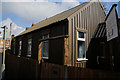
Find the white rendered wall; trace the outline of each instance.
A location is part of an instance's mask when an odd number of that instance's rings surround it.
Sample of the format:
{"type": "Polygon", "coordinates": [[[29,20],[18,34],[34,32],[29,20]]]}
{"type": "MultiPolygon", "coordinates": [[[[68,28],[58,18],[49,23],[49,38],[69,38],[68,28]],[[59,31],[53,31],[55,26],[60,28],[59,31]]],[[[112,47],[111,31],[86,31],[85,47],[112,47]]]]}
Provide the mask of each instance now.
{"type": "Polygon", "coordinates": [[[114,5],[114,7],[110,13],[106,21],[107,35],[107,41],[108,41],[114,38],[118,37],[118,30],[117,26],[116,13],[115,11],[116,7],[114,5]]]}
{"type": "Polygon", "coordinates": [[[120,2],[119,0],[118,7],[118,16],[120,19],[120,2]]]}

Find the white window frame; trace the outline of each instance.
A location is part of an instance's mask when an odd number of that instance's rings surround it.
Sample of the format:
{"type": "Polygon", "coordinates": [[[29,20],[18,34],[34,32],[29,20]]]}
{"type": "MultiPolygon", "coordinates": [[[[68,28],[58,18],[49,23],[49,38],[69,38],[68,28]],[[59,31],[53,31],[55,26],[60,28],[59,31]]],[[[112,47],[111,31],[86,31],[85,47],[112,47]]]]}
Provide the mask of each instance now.
{"type": "Polygon", "coordinates": [[[22,40],[20,40],[19,43],[19,52],[18,57],[22,56],[21,55],[22,45],[22,40]]]}
{"type": "Polygon", "coordinates": [[[43,35],[42,38],[43,39],[45,39],[45,36],[47,35],[48,37],[49,39],[49,34],[46,34],[46,35],[43,35]]]}
{"type": "MultiPolygon", "coordinates": [[[[48,50],[48,57],[44,57],[43,54],[43,43],[47,41],[43,41],[42,44],[42,59],[49,59],[49,47],[48,50]]],[[[48,35],[48,39],[49,38],[49,34],[47,34],[45,35],[44,36],[43,34],[42,39],[45,39],[45,36],[48,35]]],[[[49,45],[49,41],[47,39],[48,43],[48,47],[49,45]]]]}
{"type": "Polygon", "coordinates": [[[27,49],[27,57],[31,57],[32,54],[32,39],[28,39],[28,44],[27,49]],[[31,48],[29,52],[29,50],[29,46],[31,46],[31,48]],[[31,42],[30,44],[29,42],[30,40],[31,42]],[[30,51],[31,53],[29,53],[30,51]]]}
{"type": "Polygon", "coordinates": [[[77,40],[81,41],[85,41],[86,40],[86,36],[85,32],[81,32],[84,33],[84,38],[79,38],[79,31],[77,31],[77,40]]]}
{"type": "MultiPolygon", "coordinates": [[[[86,59],[86,33],[85,32],[81,32],[84,33],[84,38],[79,38],[79,32],[81,31],[77,31],[77,41],[84,41],[85,43],[85,57],[83,58],[78,58],[78,50],[77,53],[77,61],[85,61],[89,59],[86,59]]],[[[78,45],[77,43],[77,47],[78,49],[78,45]]]]}

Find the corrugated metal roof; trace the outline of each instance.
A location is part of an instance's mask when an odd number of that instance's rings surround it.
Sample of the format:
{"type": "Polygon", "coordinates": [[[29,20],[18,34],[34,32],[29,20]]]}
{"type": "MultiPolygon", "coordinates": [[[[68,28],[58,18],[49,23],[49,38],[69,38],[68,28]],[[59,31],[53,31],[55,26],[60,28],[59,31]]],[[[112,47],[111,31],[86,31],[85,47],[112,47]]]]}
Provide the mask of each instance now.
{"type": "Polygon", "coordinates": [[[81,8],[89,3],[90,2],[86,2],[73,8],[69,10],[63,12],[54,16],[44,20],[36,24],[35,26],[31,27],[27,30],[19,34],[18,36],[25,34],[30,32],[41,28],[49,25],[56,22],[63,20],[67,18],[75,12],[81,8]]]}
{"type": "Polygon", "coordinates": [[[94,38],[99,38],[106,37],[106,24],[105,23],[101,23],[97,26],[99,27],[97,28],[93,37],[94,38]]]}

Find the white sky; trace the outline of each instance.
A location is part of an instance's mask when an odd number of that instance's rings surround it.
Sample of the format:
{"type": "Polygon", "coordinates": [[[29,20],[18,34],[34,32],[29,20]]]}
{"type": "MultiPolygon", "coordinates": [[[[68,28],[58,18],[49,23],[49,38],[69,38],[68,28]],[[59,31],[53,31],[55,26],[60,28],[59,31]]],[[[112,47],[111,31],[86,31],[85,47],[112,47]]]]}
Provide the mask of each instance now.
{"type": "MultiPolygon", "coordinates": [[[[77,2],[75,1],[80,2],[86,2],[90,0],[0,0],[3,2],[77,2]]],[[[91,1],[95,1],[108,2],[119,2],[120,0],[93,0],[91,1]]]]}
{"type": "MultiPolygon", "coordinates": [[[[90,0],[1,0],[2,3],[0,3],[0,23],[4,23],[0,25],[1,26],[7,25],[9,27],[10,22],[12,22],[14,24],[13,29],[13,34],[18,34],[26,28],[24,27],[30,27],[32,23],[37,23],[45,19],[50,17],[67,10],[80,4],[80,2],[85,2],[90,0]],[[58,2],[60,3],[57,3],[58,2]]],[[[120,0],[100,0],[103,2],[117,2],[120,0]]],[[[112,4],[108,4],[107,7],[108,8],[110,8],[112,4]]],[[[95,1],[97,0],[93,0],[95,1]]]]}

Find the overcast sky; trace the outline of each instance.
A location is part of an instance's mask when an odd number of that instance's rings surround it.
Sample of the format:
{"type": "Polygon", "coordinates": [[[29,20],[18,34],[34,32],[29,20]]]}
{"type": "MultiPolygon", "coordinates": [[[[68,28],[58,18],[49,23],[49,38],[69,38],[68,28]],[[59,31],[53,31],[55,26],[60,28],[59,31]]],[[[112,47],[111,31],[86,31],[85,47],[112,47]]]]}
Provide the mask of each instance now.
{"type": "MultiPolygon", "coordinates": [[[[90,1],[88,0],[0,0],[1,1],[0,4],[0,23],[3,23],[1,24],[0,25],[1,26],[7,25],[9,27],[9,25],[12,21],[13,25],[12,30],[12,33],[17,35],[21,32],[25,30],[26,27],[30,27],[33,22],[35,24],[45,19],[50,17],[67,10],[78,5],[83,3],[87,1],[90,1]]],[[[101,0],[104,5],[106,6],[107,11],[107,13],[113,4],[117,4],[119,0],[101,0]]],[[[8,28],[8,33],[9,31],[9,30],[8,28]]]]}

